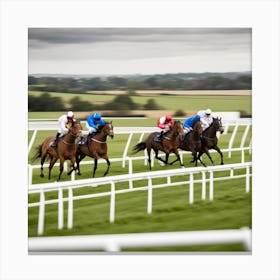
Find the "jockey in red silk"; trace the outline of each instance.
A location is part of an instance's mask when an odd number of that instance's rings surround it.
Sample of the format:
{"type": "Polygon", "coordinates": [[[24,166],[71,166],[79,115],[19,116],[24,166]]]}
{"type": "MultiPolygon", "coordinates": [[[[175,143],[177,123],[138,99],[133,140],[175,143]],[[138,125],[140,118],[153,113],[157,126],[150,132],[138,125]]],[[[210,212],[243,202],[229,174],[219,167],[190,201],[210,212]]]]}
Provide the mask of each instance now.
{"type": "Polygon", "coordinates": [[[165,115],[167,116],[162,116],[162,117],[158,119],[157,124],[157,126],[161,129],[162,129],[159,140],[162,140],[163,135],[167,133],[170,129],[170,127],[174,126],[174,120],[171,115],[165,115]]]}

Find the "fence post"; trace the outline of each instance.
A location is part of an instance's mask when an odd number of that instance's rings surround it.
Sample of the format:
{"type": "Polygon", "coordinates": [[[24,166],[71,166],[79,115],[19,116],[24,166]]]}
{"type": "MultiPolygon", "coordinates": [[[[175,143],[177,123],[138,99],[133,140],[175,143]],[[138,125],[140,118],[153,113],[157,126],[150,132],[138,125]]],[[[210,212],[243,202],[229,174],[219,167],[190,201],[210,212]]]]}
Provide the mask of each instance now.
{"type": "Polygon", "coordinates": [[[35,129],[31,138],[28,148],[28,155],[30,152],[32,147],[35,140],[36,135],[37,133],[37,129],[35,129]]]}
{"type": "Polygon", "coordinates": [[[248,124],[246,127],[246,128],[242,137],[241,144],[240,143],[240,148],[243,148],[244,147],[247,136],[248,133],[250,128],[251,124],[248,124]]]}
{"type": "Polygon", "coordinates": [[[43,188],[40,192],[40,203],[39,210],[38,227],[38,232],[37,230],[38,235],[39,235],[43,234],[44,230],[44,223],[45,207],[45,194],[43,188]]]}
{"type": "Polygon", "coordinates": [[[69,187],[68,190],[68,217],[67,228],[70,229],[73,227],[73,191],[71,187],[69,187]]]}
{"type": "Polygon", "coordinates": [[[233,144],[238,128],[239,124],[237,123],[236,123],[232,134],[231,139],[230,139],[228,148],[229,150],[228,154],[228,158],[231,158],[231,151],[233,144]]]}
{"type": "Polygon", "coordinates": [[[212,202],[214,196],[214,192],[213,187],[214,189],[213,180],[213,171],[209,171],[210,175],[209,191],[209,198],[212,202]]]}
{"type": "Polygon", "coordinates": [[[246,169],[246,192],[248,193],[250,190],[250,166],[247,166],[246,169]]]}
{"type": "Polygon", "coordinates": [[[128,139],[124,150],[123,157],[122,167],[124,168],[125,166],[126,154],[127,156],[128,149],[130,145],[133,134],[133,132],[131,132],[128,139]]]}
{"type": "MultiPolygon", "coordinates": [[[[133,168],[132,159],[129,157],[127,157],[129,165],[128,170],[128,174],[132,175],[133,173],[133,168]]],[[[133,187],[133,181],[131,178],[129,181],[129,189],[132,189],[133,187]]]]}
{"type": "Polygon", "coordinates": [[[63,206],[63,190],[64,189],[60,188],[58,190],[58,201],[59,199],[58,206],[58,229],[62,229],[63,227],[63,222],[64,216],[63,218],[64,214],[63,216],[64,212],[63,214],[64,211],[63,206]]]}
{"type": "Polygon", "coordinates": [[[148,202],[147,209],[147,213],[150,214],[152,213],[152,180],[150,176],[148,179],[148,202]]]}
{"type": "Polygon", "coordinates": [[[33,169],[32,165],[29,164],[28,167],[29,175],[28,182],[29,180],[29,185],[32,185],[33,175],[33,169]]]}
{"type": "Polygon", "coordinates": [[[112,180],[111,182],[111,193],[110,208],[110,222],[113,223],[115,218],[115,184],[112,180]]]}
{"type": "Polygon", "coordinates": [[[194,182],[193,173],[190,173],[189,176],[189,203],[192,204],[193,204],[194,196],[194,182]]]}
{"type": "Polygon", "coordinates": [[[205,200],[206,198],[206,175],[205,171],[202,171],[202,200],[205,200]]]}
{"type": "Polygon", "coordinates": [[[67,161],[65,161],[63,167],[63,171],[66,172],[67,172],[68,166],[67,161]]]}

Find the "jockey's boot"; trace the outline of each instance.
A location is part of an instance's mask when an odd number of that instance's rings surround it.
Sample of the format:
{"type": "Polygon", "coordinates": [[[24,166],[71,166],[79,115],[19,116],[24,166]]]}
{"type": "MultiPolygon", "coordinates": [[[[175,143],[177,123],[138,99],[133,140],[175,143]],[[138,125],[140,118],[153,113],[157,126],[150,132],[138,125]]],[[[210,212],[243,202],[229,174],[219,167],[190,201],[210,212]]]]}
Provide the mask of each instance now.
{"type": "Polygon", "coordinates": [[[58,132],[56,135],[56,137],[52,144],[51,143],[51,147],[56,147],[59,137],[60,133],[58,132]]]}
{"type": "Polygon", "coordinates": [[[92,139],[93,133],[89,133],[86,139],[85,145],[86,144],[87,146],[90,142],[91,137],[92,139]]]}
{"type": "Polygon", "coordinates": [[[161,131],[158,139],[160,140],[158,141],[162,141],[164,133],[164,131],[161,131]]]}

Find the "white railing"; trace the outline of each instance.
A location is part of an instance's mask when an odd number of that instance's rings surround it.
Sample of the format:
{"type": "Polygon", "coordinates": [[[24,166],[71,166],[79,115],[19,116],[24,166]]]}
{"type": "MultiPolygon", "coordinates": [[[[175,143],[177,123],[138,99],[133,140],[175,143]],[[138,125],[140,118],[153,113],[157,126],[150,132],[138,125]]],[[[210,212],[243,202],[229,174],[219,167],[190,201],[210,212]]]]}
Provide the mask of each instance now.
{"type": "Polygon", "coordinates": [[[110,203],[109,218],[110,222],[114,222],[115,218],[115,195],[120,194],[138,191],[148,191],[147,208],[147,214],[152,213],[152,209],[153,189],[158,188],[179,186],[180,185],[189,185],[189,202],[191,205],[194,201],[194,183],[201,183],[202,195],[201,193],[202,200],[206,200],[206,184],[209,183],[209,198],[211,202],[214,198],[214,182],[217,181],[231,180],[241,178],[245,178],[245,188],[246,192],[250,192],[251,162],[246,163],[223,165],[219,166],[184,168],[160,171],[148,172],[113,176],[91,179],[86,179],[73,181],[39,184],[34,184],[29,186],[29,194],[40,193],[40,201],[28,204],[29,207],[39,207],[38,228],[38,235],[43,234],[44,230],[45,204],[58,204],[58,228],[61,229],[64,227],[64,202],[68,202],[68,207],[67,228],[73,228],[73,200],[87,199],[99,197],[110,196],[110,203]],[[73,189],[91,186],[96,187],[111,184],[111,191],[103,193],[73,196],[73,189]],[[45,200],[45,192],[58,191],[58,199],[45,200]],[[142,181],[147,179],[147,186],[134,188],[133,187],[132,181],[142,181]],[[128,188],[124,188],[119,190],[115,190],[115,184],[121,182],[128,182],[128,188]],[[214,173],[218,171],[230,171],[229,175],[222,177],[214,177],[214,173]],[[246,173],[239,175],[235,175],[233,171],[237,169],[245,169],[246,173]],[[166,183],[153,183],[153,179],[157,178],[166,179],[166,183]],[[171,179],[176,176],[183,176],[183,180],[175,183],[171,179]],[[201,179],[194,179],[194,174],[201,174],[201,179]],[[68,190],[68,197],[63,197],[63,190],[68,190]],[[206,177],[209,173],[209,178],[206,177]],[[186,177],[188,175],[188,181],[186,177]]]}
{"type": "Polygon", "coordinates": [[[28,239],[29,248],[29,252],[73,252],[94,250],[92,251],[100,250],[110,252],[118,252],[122,249],[167,247],[174,246],[212,245],[213,244],[243,244],[245,251],[251,251],[251,230],[248,228],[242,228],[240,229],[214,230],[202,231],[169,232],[153,233],[142,233],[120,234],[98,235],[73,236],[53,237],[33,237],[28,239]]]}

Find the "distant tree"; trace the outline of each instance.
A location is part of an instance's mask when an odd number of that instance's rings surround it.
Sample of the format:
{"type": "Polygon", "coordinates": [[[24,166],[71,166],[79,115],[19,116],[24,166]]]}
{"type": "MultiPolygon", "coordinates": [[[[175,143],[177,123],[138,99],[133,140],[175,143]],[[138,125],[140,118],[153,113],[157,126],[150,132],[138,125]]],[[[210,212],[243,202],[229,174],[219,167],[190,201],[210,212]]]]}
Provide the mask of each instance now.
{"type": "Polygon", "coordinates": [[[135,110],[139,108],[139,105],[133,102],[132,98],[128,95],[119,95],[115,97],[113,101],[105,105],[108,110],[135,110]]]}
{"type": "Polygon", "coordinates": [[[81,98],[77,96],[70,99],[69,104],[70,102],[70,109],[74,111],[90,111],[95,109],[92,103],[89,103],[91,102],[81,100],[81,98]]]}
{"type": "Polygon", "coordinates": [[[144,109],[147,110],[157,110],[161,109],[159,105],[158,105],[154,99],[148,99],[145,105],[144,104],[144,109]]]}

